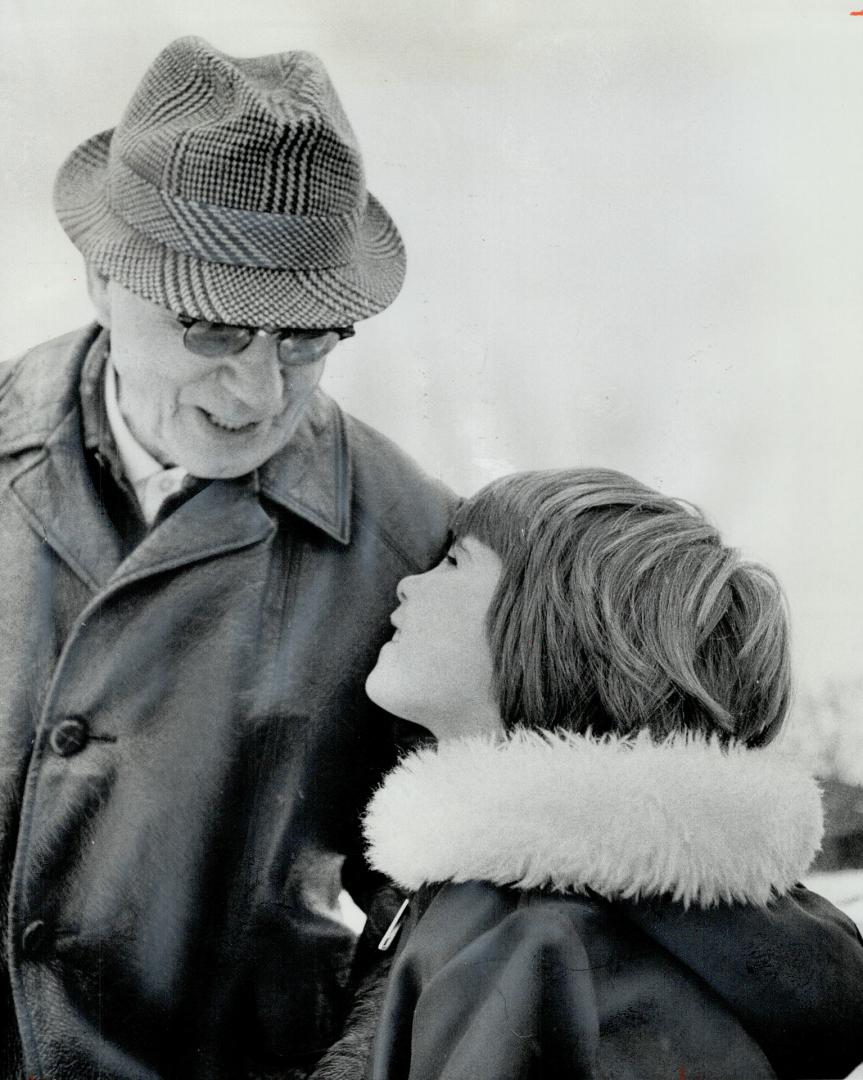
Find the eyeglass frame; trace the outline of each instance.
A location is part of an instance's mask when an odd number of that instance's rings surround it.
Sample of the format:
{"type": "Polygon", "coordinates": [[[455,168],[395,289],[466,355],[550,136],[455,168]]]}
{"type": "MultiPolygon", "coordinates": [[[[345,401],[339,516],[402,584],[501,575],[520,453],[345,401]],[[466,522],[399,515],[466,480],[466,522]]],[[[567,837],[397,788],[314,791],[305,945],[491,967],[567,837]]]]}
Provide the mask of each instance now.
{"type": "Polygon", "coordinates": [[[191,354],[210,359],[239,354],[247,348],[257,334],[264,333],[275,337],[279,361],[288,366],[303,366],[314,361],[320,357],[292,361],[290,352],[283,352],[281,345],[286,341],[302,335],[301,340],[316,340],[334,332],[340,341],[355,335],[354,326],[323,328],[281,328],[253,327],[236,324],[225,324],[180,314],[176,314],[177,323],[183,328],[183,346],[191,354]],[[217,347],[212,351],[196,347],[195,343],[205,341],[204,335],[197,339],[193,334],[196,329],[215,331],[215,336],[209,340],[217,347]],[[233,342],[227,336],[222,340],[220,348],[217,335],[226,332],[239,332],[233,342]]]}

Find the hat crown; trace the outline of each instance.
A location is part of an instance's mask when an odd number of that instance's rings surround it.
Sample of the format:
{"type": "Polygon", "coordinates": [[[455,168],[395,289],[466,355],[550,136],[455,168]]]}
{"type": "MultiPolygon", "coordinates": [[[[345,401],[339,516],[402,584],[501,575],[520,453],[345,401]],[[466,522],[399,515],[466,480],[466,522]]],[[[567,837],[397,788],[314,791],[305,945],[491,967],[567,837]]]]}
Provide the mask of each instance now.
{"type": "Polygon", "coordinates": [[[141,82],[113,136],[111,156],[169,196],[213,205],[257,212],[296,215],[332,215],[361,210],[365,200],[365,180],[357,140],[321,60],[309,52],[296,51],[255,58],[231,58],[198,38],[188,37],[177,40],[160,52],[141,82]]]}

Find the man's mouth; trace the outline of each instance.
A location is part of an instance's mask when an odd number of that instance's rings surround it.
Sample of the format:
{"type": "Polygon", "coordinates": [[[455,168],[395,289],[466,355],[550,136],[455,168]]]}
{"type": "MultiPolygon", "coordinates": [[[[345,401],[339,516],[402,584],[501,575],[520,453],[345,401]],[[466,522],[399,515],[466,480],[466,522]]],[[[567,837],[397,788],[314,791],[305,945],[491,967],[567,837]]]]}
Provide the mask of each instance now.
{"type": "Polygon", "coordinates": [[[204,409],[200,409],[201,412],[212,425],[222,430],[234,433],[250,431],[256,427],[261,421],[255,420],[247,422],[232,422],[218,417],[204,409]]]}

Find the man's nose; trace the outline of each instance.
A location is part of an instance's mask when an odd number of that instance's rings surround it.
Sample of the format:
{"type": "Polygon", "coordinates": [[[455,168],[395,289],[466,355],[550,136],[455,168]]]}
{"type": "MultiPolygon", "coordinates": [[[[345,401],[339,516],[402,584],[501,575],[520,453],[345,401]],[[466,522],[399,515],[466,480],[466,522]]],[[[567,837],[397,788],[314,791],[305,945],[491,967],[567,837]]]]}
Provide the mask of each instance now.
{"type": "Polygon", "coordinates": [[[243,351],[235,355],[225,357],[219,367],[218,375],[222,388],[256,412],[275,412],[281,407],[284,388],[276,338],[270,335],[257,335],[243,351]]]}

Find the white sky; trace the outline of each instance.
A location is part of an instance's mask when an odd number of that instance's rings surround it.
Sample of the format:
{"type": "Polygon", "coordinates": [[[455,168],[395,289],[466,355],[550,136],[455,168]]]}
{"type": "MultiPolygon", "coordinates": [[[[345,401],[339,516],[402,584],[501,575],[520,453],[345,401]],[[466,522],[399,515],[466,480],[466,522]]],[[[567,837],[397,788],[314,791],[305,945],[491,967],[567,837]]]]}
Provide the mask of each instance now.
{"type": "Polygon", "coordinates": [[[409,250],[409,280],[392,309],[368,323],[332,358],[326,384],[346,407],[397,440],[430,471],[466,493],[503,470],[551,465],[608,464],[703,506],[736,545],[775,568],[790,593],[802,685],[863,676],[863,510],[863,428],[858,417],[863,388],[863,21],[839,0],[723,2],[527,0],[401,0],[246,0],[233,4],[199,0],[0,0],[0,172],[4,356],[84,322],[89,316],[78,257],[53,218],[50,191],[57,166],[80,140],[115,123],[149,62],[172,37],[196,32],[227,52],[250,55],[303,47],[319,53],[326,62],[365,151],[369,184],[398,222],[409,250]]]}

